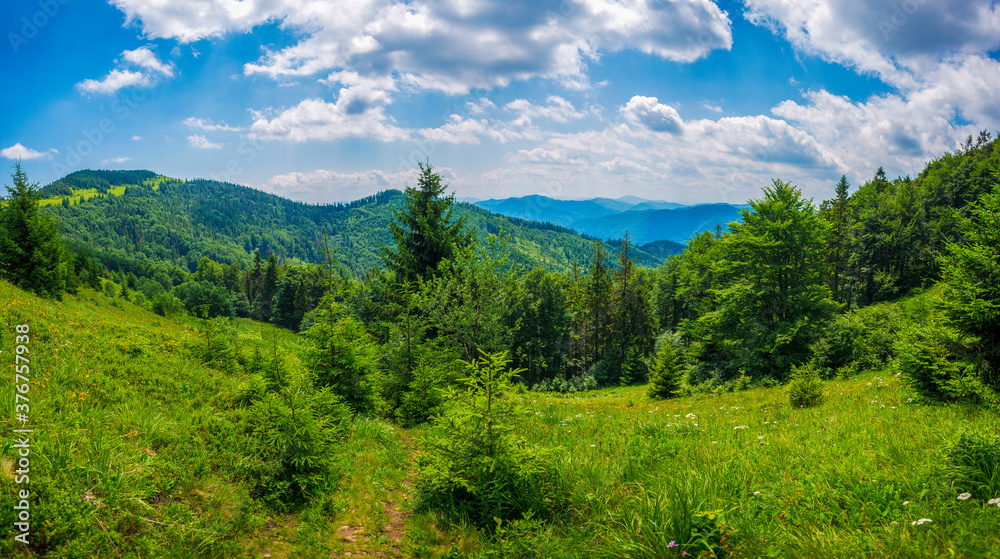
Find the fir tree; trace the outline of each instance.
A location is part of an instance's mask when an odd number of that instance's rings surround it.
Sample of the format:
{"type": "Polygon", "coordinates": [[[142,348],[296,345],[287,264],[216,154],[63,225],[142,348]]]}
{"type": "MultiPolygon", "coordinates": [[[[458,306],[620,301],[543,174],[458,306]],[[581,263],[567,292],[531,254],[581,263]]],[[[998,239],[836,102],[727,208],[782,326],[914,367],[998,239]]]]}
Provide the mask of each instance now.
{"type": "Polygon", "coordinates": [[[67,266],[64,260],[64,247],[54,220],[39,213],[38,206],[39,199],[38,184],[29,182],[18,161],[12,174],[13,186],[7,186],[8,195],[6,204],[0,211],[0,276],[18,286],[43,296],[60,300],[66,287],[67,266]]]}
{"type": "Polygon", "coordinates": [[[420,279],[428,279],[434,275],[438,264],[445,259],[453,259],[456,251],[471,244],[471,233],[466,230],[464,218],[452,220],[453,195],[443,196],[447,187],[429,165],[419,164],[421,172],[417,188],[407,187],[405,191],[405,209],[394,211],[394,219],[389,228],[396,245],[395,250],[382,246],[382,257],[386,267],[395,272],[397,281],[414,281],[420,279]]]}

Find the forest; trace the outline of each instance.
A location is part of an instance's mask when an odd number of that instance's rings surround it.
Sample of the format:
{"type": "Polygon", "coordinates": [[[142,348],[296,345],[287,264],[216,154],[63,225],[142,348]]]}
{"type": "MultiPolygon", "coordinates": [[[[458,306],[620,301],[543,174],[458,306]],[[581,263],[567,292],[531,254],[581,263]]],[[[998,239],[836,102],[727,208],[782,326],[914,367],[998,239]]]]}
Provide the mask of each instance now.
{"type": "MultiPolygon", "coordinates": [[[[167,179],[148,171],[75,173],[41,189],[16,165],[0,217],[0,320],[5,328],[1,355],[12,355],[16,325],[31,323],[33,351],[64,378],[38,377],[46,426],[39,520],[30,546],[15,544],[10,526],[0,547],[5,557],[174,556],[641,557],[944,556],[999,556],[1000,466],[1000,141],[986,132],[932,161],[915,177],[888,178],[880,167],[865,184],[836,183],[834,198],[814,203],[795,186],[776,177],[727,229],[701,232],[682,247],[583,237],[564,227],[507,218],[455,201],[437,173],[422,164],[418,184],[347,204],[310,206],[223,182],[167,179]]],[[[0,506],[14,510],[14,478],[6,475],[0,506]]],[[[0,454],[9,473],[16,453],[7,442],[0,454]]]]}

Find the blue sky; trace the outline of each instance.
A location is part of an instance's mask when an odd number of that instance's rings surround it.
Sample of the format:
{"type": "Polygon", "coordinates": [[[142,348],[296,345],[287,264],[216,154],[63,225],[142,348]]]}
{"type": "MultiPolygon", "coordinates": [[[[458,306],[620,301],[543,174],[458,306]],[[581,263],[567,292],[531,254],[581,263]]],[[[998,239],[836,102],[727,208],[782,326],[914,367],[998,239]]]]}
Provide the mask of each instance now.
{"type": "Polygon", "coordinates": [[[3,35],[0,51],[1,104],[0,163],[20,158],[31,179],[45,184],[79,168],[148,169],[174,177],[223,179],[309,202],[344,201],[415,183],[417,161],[429,160],[460,197],[485,198],[540,194],[563,198],[630,195],[686,203],[747,201],[775,178],[791,181],[816,200],[828,198],[842,173],[855,185],[869,179],[880,165],[891,175],[917,174],[927,160],[954,149],[970,134],[1000,129],[1000,3],[995,0],[746,0],[742,2],[699,0],[368,0],[345,2],[310,0],[14,0],[0,6],[3,35]]]}

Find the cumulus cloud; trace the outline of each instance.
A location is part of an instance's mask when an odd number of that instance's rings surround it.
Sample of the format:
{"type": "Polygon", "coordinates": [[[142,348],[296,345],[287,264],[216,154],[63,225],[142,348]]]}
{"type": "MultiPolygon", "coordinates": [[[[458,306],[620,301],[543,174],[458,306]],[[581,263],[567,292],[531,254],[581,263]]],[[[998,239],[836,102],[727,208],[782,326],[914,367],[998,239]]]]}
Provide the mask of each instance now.
{"type": "Polygon", "coordinates": [[[391,118],[386,115],[384,106],[389,100],[387,93],[379,90],[344,88],[335,103],[313,98],[304,100],[294,107],[283,111],[271,118],[259,112],[250,129],[251,137],[262,139],[281,139],[296,142],[311,140],[333,140],[354,137],[364,137],[384,142],[407,139],[411,133],[394,125],[391,118]]]}
{"type": "Polygon", "coordinates": [[[421,89],[436,89],[450,93],[465,93],[474,88],[488,88],[537,77],[554,79],[572,87],[586,85],[586,62],[599,59],[602,53],[633,49],[672,61],[689,62],[703,57],[713,50],[730,48],[732,40],[729,16],[709,0],[590,0],[578,3],[559,0],[425,0],[417,3],[398,0],[363,0],[347,3],[325,3],[302,0],[281,0],[234,2],[227,0],[178,0],[170,3],[139,0],[111,0],[127,16],[128,22],[139,24],[150,38],[176,38],[184,43],[232,32],[245,32],[260,24],[276,21],[299,37],[297,43],[277,51],[267,51],[258,61],[245,65],[246,73],[273,76],[308,76],[324,71],[347,69],[380,76],[398,76],[403,83],[421,89]]]}
{"type": "Polygon", "coordinates": [[[192,117],[190,117],[184,120],[184,123],[188,128],[209,131],[239,131],[243,129],[230,126],[224,123],[216,123],[209,119],[203,119],[192,117]]]}
{"type": "Polygon", "coordinates": [[[536,105],[525,99],[517,99],[505,105],[506,110],[517,113],[518,117],[513,123],[518,126],[530,126],[533,118],[542,118],[561,123],[582,118],[586,115],[579,111],[568,101],[560,96],[550,95],[546,100],[547,105],[536,105]]]}
{"type": "Polygon", "coordinates": [[[910,88],[920,85],[922,68],[957,55],[989,52],[1000,47],[1000,4],[990,0],[908,0],[901,2],[845,2],[833,0],[747,0],[745,16],[750,22],[768,27],[785,38],[800,51],[822,57],[829,61],[853,67],[862,72],[875,74],[896,87],[910,88]]]}
{"type": "Polygon", "coordinates": [[[189,145],[194,148],[201,149],[220,149],[224,147],[224,145],[220,143],[214,143],[210,141],[203,135],[191,135],[187,137],[189,145]]]}
{"type": "Polygon", "coordinates": [[[148,87],[155,84],[157,76],[170,77],[174,76],[174,68],[172,64],[163,64],[148,47],[144,46],[137,49],[123,51],[118,62],[119,67],[112,70],[101,80],[87,79],[80,82],[75,86],[82,92],[92,94],[115,94],[118,90],[128,87],[148,87]],[[125,66],[137,67],[137,69],[129,69],[125,66]]]}
{"type": "Polygon", "coordinates": [[[648,97],[636,95],[632,97],[628,103],[619,110],[629,123],[646,128],[655,132],[664,132],[672,134],[680,134],[683,129],[683,123],[678,113],[673,107],[659,103],[657,97],[648,97]]]}
{"type": "Polygon", "coordinates": [[[37,151],[33,149],[24,146],[19,142],[11,146],[0,150],[0,156],[13,160],[28,160],[42,158],[52,159],[51,154],[37,151]]]}
{"type": "MultiPolygon", "coordinates": [[[[419,177],[419,170],[413,169],[389,173],[378,170],[348,173],[319,169],[311,172],[293,172],[274,176],[259,187],[263,190],[292,199],[309,202],[322,203],[342,202],[359,199],[383,190],[394,189],[402,190],[408,185],[415,185],[419,177]]],[[[452,169],[435,167],[435,171],[445,179],[454,178],[455,174],[452,169]]]]}
{"type": "Polygon", "coordinates": [[[129,157],[120,156],[118,157],[109,158],[103,160],[101,164],[106,165],[110,163],[121,164],[130,161],[129,157]]]}

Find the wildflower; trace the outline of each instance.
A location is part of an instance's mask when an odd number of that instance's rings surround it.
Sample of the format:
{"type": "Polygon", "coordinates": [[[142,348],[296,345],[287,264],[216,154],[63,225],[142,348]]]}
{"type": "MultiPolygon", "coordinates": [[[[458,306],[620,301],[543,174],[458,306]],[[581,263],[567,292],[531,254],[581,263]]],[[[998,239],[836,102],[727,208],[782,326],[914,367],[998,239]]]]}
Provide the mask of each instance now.
{"type": "Polygon", "coordinates": [[[667,547],[677,547],[677,546],[676,542],[672,540],[672,541],[668,543],[667,547]]]}
{"type": "Polygon", "coordinates": [[[911,502],[907,501],[902,502],[903,506],[905,506],[909,504],[911,502]]]}
{"type": "Polygon", "coordinates": [[[963,501],[969,500],[972,496],[972,494],[968,492],[966,492],[959,495],[958,495],[957,499],[963,501]]]}
{"type": "Polygon", "coordinates": [[[988,505],[991,506],[995,505],[999,507],[1000,507],[1000,497],[992,499],[988,500],[988,505]]]}
{"type": "Polygon", "coordinates": [[[762,494],[761,493],[760,491],[754,491],[753,494],[754,496],[758,496],[762,494]]]}
{"type": "Polygon", "coordinates": [[[913,525],[921,525],[925,523],[931,523],[932,521],[931,519],[927,519],[923,518],[918,520],[911,523],[913,525]]]}
{"type": "Polygon", "coordinates": [[[739,425],[741,426],[736,426],[735,425],[734,430],[741,429],[745,429],[748,427],[745,425],[739,425]]]}

